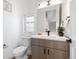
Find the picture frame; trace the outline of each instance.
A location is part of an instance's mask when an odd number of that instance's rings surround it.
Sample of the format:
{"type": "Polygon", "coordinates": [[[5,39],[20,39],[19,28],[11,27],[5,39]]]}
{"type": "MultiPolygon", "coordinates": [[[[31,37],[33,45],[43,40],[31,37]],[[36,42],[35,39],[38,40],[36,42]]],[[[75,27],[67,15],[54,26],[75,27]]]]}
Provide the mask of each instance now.
{"type": "Polygon", "coordinates": [[[12,4],[6,0],[3,0],[3,10],[8,12],[12,12],[12,4]]]}

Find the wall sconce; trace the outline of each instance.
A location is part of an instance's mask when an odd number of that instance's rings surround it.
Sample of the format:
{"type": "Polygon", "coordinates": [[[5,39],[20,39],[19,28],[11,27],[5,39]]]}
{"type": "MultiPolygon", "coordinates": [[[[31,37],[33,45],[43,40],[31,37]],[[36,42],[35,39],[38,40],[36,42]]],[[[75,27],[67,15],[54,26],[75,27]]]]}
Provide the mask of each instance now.
{"type": "Polygon", "coordinates": [[[50,0],[48,0],[47,3],[48,3],[47,6],[51,5],[50,4],[50,0]]]}
{"type": "Polygon", "coordinates": [[[50,6],[57,5],[55,4],[60,4],[64,1],[60,0],[49,0],[44,2],[43,2],[39,4],[38,9],[43,8],[50,6]]]}
{"type": "Polygon", "coordinates": [[[48,2],[43,2],[39,4],[38,9],[47,7],[48,2]]]}

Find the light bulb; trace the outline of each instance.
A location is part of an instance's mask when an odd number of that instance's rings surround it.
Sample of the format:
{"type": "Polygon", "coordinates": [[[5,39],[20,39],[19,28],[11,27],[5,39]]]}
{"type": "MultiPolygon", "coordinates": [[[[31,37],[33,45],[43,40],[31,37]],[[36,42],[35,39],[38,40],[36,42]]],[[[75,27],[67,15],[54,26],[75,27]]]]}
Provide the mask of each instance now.
{"type": "Polygon", "coordinates": [[[48,2],[47,4],[47,2],[42,2],[38,8],[42,8],[47,7],[48,2]]]}

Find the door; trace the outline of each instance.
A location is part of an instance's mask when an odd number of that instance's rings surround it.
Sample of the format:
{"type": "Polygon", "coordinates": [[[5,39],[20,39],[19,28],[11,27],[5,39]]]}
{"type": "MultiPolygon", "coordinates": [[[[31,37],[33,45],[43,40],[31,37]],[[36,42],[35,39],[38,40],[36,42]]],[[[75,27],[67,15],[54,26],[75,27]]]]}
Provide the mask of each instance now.
{"type": "Polygon", "coordinates": [[[32,59],[46,59],[46,55],[45,57],[46,53],[45,48],[44,47],[36,46],[32,46],[32,59]]]}
{"type": "Polygon", "coordinates": [[[54,59],[54,55],[53,57],[54,53],[53,49],[49,48],[45,49],[47,50],[47,59],[54,59]]]}
{"type": "Polygon", "coordinates": [[[54,52],[54,56],[53,54],[54,58],[55,59],[70,59],[68,57],[68,53],[66,51],[58,50],[55,49],[54,52]]]}

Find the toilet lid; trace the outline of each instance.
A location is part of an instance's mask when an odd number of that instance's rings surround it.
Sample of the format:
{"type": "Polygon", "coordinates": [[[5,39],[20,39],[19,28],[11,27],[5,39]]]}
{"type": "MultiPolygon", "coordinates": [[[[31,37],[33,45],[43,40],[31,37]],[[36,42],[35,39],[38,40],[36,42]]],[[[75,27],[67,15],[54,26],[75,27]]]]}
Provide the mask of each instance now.
{"type": "Polygon", "coordinates": [[[26,50],[26,47],[22,46],[15,48],[13,52],[14,54],[22,52],[26,50]]]}

